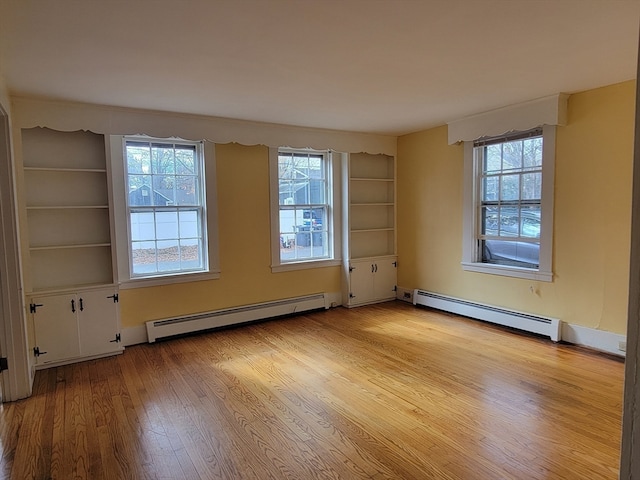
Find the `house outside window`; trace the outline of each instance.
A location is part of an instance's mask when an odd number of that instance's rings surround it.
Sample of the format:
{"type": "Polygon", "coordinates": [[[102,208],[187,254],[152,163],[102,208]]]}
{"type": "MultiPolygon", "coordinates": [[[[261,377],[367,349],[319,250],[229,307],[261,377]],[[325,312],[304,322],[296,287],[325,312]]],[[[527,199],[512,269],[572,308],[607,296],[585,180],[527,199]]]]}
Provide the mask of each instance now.
{"type": "Polygon", "coordinates": [[[336,214],[333,208],[335,204],[334,171],[331,152],[306,149],[289,149],[281,148],[270,151],[272,230],[273,235],[272,262],[275,270],[301,267],[322,266],[323,262],[333,262],[336,258],[336,237],[334,229],[336,214]]]}
{"type": "Polygon", "coordinates": [[[463,268],[467,270],[548,281],[552,279],[551,258],[553,215],[553,175],[555,151],[555,126],[546,126],[526,131],[512,132],[496,137],[482,138],[472,142],[465,142],[465,173],[468,192],[465,204],[463,268]]]}
{"type": "Polygon", "coordinates": [[[125,154],[126,200],[129,228],[130,278],[149,277],[180,273],[206,271],[208,267],[204,181],[204,165],[202,148],[200,142],[183,142],[135,138],[127,138],[124,143],[125,154]]]}

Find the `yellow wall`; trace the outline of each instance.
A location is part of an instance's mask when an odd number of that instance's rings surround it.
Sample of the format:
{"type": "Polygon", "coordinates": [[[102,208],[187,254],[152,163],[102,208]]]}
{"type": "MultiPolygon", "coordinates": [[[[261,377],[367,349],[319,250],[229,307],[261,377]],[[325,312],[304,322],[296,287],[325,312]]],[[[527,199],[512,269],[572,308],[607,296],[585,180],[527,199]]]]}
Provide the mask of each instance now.
{"type": "Polygon", "coordinates": [[[219,215],[219,245],[221,277],[216,280],[123,290],[120,294],[122,328],[137,326],[148,320],[165,318],[235,306],[322,292],[340,292],[341,267],[332,267],[276,273],[271,273],[268,148],[263,146],[243,146],[236,144],[216,145],[217,176],[219,215]]]}
{"type": "Polygon", "coordinates": [[[446,126],[403,136],[398,139],[398,285],[405,288],[419,288],[447,295],[557,318],[569,323],[621,334],[626,332],[628,284],[635,91],[635,80],[571,95],[568,106],[568,125],[557,130],[554,223],[553,282],[541,282],[463,271],[460,264],[462,249],[463,148],[459,145],[448,146],[446,126]]]}

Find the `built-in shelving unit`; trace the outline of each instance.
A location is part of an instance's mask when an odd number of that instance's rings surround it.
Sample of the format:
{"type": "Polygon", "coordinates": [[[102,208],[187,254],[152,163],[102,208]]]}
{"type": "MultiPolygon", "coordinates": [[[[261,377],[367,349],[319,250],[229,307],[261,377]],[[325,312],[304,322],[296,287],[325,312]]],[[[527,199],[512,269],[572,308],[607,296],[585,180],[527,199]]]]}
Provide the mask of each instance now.
{"type": "Polygon", "coordinates": [[[384,155],[373,155],[360,153],[350,155],[349,176],[349,212],[350,258],[354,259],[388,255],[395,255],[395,157],[384,155]]]}
{"type": "Polygon", "coordinates": [[[104,136],[85,131],[64,132],[38,127],[21,130],[21,140],[24,188],[24,207],[26,211],[26,232],[28,253],[25,257],[29,268],[26,303],[34,326],[33,350],[36,368],[43,368],[122,352],[119,323],[118,292],[113,273],[109,188],[104,136]]]}
{"type": "Polygon", "coordinates": [[[382,154],[352,153],[349,158],[344,170],[346,178],[345,182],[347,203],[345,227],[348,234],[344,250],[347,254],[345,267],[348,289],[344,303],[350,306],[395,298],[396,254],[396,222],[395,157],[382,154]]]}
{"type": "Polygon", "coordinates": [[[31,291],[40,292],[113,283],[108,187],[104,136],[85,131],[63,132],[42,128],[22,129],[22,150],[27,220],[31,291]]]}

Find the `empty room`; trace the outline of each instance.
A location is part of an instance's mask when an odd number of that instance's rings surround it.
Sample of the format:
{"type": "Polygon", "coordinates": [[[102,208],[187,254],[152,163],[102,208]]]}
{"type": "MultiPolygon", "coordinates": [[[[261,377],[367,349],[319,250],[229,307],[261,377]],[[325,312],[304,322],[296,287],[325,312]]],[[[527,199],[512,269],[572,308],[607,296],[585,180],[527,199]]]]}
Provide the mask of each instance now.
{"type": "Polygon", "coordinates": [[[640,479],[640,345],[640,149],[636,108],[640,3],[636,0],[235,0],[0,0],[0,479],[640,479]]]}

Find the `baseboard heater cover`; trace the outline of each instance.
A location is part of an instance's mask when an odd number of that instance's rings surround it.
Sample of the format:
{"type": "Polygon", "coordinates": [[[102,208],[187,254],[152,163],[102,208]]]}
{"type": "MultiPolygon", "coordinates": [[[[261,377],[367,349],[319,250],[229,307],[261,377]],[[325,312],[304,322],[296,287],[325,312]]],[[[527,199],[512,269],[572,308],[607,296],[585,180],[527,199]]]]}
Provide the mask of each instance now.
{"type": "Polygon", "coordinates": [[[247,322],[318,309],[329,309],[328,295],[324,293],[242,306],[180,317],[146,322],[148,342],[153,343],[156,339],[205,330],[247,322]]]}
{"type": "Polygon", "coordinates": [[[473,302],[416,289],[413,296],[413,305],[422,305],[456,314],[530,332],[547,336],[553,341],[558,343],[561,339],[562,323],[559,319],[542,317],[488,305],[473,302]]]}

